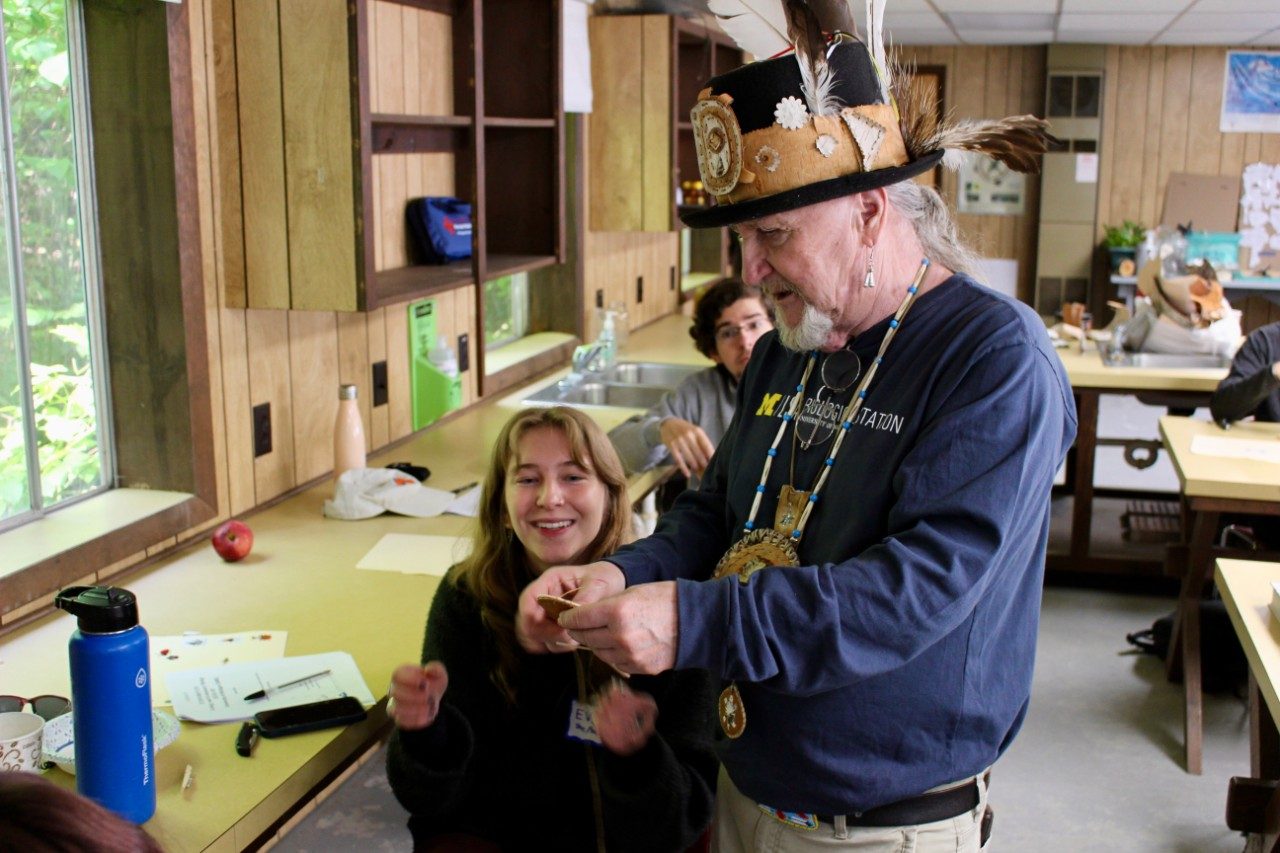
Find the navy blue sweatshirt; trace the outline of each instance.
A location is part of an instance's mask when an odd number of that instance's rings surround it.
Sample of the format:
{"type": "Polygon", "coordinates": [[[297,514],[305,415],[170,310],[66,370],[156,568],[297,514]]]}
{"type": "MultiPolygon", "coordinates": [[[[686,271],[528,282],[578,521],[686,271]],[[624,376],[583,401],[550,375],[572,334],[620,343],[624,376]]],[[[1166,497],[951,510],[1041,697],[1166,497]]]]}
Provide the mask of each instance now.
{"type": "MultiPolygon", "coordinates": [[[[740,384],[737,412],[699,491],[684,493],[653,535],[613,555],[630,584],[678,577],[678,668],[705,668],[739,685],[748,722],[743,737],[721,743],[721,759],[737,787],[750,798],[774,808],[830,814],[851,813],[905,798],[982,771],[1006,749],[1025,717],[1030,693],[1053,477],[1075,437],[1076,417],[1070,386],[1041,321],[1029,308],[958,275],[919,297],[894,339],[838,456],[799,545],[801,567],[764,569],[743,583],[734,578],[708,580],[719,557],[742,533],[767,452],[809,357],[784,350],[774,334],[762,339],[740,384]]],[[[768,481],[756,526],[771,526],[779,490],[788,480],[793,445],[789,427],[768,481]]],[[[810,489],[835,440],[794,454],[795,488],[810,489]]],[[[890,323],[887,319],[851,342],[864,367],[872,362],[890,323]]],[[[819,387],[814,370],[807,397],[819,387]]]]}

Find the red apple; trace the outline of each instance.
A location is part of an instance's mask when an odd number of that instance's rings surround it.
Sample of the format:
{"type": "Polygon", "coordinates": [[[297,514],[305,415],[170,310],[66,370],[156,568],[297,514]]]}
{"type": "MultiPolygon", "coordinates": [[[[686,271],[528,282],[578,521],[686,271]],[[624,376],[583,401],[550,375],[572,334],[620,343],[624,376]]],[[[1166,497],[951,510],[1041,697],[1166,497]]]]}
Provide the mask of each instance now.
{"type": "Polygon", "coordinates": [[[236,562],[249,554],[253,544],[253,533],[247,525],[240,521],[233,519],[222,523],[214,532],[211,538],[213,549],[227,562],[236,562]]]}

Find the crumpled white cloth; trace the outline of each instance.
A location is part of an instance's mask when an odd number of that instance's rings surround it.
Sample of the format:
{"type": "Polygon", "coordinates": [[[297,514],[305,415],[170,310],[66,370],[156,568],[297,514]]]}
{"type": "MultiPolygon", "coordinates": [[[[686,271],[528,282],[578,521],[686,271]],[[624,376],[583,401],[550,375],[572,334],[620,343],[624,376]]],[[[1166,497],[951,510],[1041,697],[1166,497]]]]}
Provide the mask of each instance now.
{"type": "Polygon", "coordinates": [[[431,517],[442,514],[456,496],[451,492],[427,487],[411,475],[394,469],[382,468],[360,468],[346,471],[338,478],[333,499],[324,501],[323,514],[327,517],[348,520],[359,520],[374,517],[388,511],[402,515],[418,517],[431,517]]]}

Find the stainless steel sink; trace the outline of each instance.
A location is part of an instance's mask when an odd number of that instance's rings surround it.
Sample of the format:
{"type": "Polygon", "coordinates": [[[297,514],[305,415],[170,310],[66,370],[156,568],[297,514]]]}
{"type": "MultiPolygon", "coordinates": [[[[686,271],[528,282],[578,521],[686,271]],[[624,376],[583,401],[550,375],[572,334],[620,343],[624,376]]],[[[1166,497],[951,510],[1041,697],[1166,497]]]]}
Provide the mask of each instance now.
{"type": "Polygon", "coordinates": [[[654,362],[619,362],[601,375],[605,381],[621,383],[660,386],[666,388],[674,388],[687,378],[705,368],[696,366],[654,362]]]}
{"type": "Polygon", "coordinates": [[[1114,367],[1155,368],[1172,369],[1228,369],[1232,360],[1227,357],[1205,354],[1140,353],[1124,353],[1119,356],[1101,353],[1104,365],[1114,367]]]}

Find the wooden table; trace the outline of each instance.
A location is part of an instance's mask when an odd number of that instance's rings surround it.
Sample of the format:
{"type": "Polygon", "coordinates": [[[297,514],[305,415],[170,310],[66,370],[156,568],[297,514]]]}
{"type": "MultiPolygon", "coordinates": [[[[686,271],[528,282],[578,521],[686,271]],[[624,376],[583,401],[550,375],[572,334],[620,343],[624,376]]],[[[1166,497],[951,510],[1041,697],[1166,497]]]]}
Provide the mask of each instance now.
{"type": "Polygon", "coordinates": [[[1226,374],[1226,369],[1182,369],[1110,367],[1104,365],[1095,347],[1091,344],[1082,354],[1077,345],[1057,350],[1072,386],[1077,406],[1078,428],[1075,445],[1068,458],[1068,484],[1073,496],[1070,544],[1067,552],[1049,552],[1047,568],[1064,571],[1159,575],[1164,571],[1162,561],[1099,556],[1091,552],[1091,544],[1096,449],[1100,440],[1097,427],[1100,397],[1108,394],[1133,396],[1150,405],[1193,407],[1207,406],[1209,397],[1226,374]]]}
{"type": "MultiPolygon", "coordinates": [[[[252,759],[239,758],[233,747],[238,724],[208,725],[185,722],[175,743],[156,754],[157,813],[144,826],[167,851],[238,851],[270,841],[277,828],[386,733],[385,694],[392,670],[402,662],[419,660],[427,610],[439,580],[431,576],[357,570],[354,565],[387,533],[464,535],[473,520],[454,516],[421,519],[387,515],[353,523],[323,518],[322,504],[332,493],[332,483],[326,480],[246,518],[256,535],[253,554],[236,564],[223,563],[204,538],[119,582],[138,596],[141,622],[152,636],[195,631],[215,633],[265,629],[288,632],[286,654],[293,656],[340,650],[351,654],[378,702],[362,724],[259,742],[252,759]],[[180,782],[187,764],[194,768],[194,786],[184,794],[180,782]]],[[[406,459],[430,467],[430,485],[451,490],[482,478],[493,441],[524,395],[523,390],[472,407],[369,459],[370,467],[406,459]]],[[[70,695],[66,644],[75,626],[73,617],[59,613],[42,618],[0,639],[0,685],[5,693],[30,696],[46,693],[70,695]]],[[[687,336],[688,320],[676,315],[633,333],[622,356],[642,360],[710,364],[692,348],[687,336]]],[[[629,490],[634,501],[649,491],[667,472],[660,470],[630,478],[629,490]]],[[[624,420],[633,410],[591,408],[591,414],[606,431],[624,420]]],[[[75,780],[60,770],[50,770],[49,778],[71,788],[75,780]]]]}
{"type": "Polygon", "coordinates": [[[1244,553],[1215,547],[1221,513],[1280,515],[1280,463],[1197,454],[1190,450],[1196,436],[1280,442],[1280,424],[1260,423],[1238,423],[1227,432],[1208,422],[1167,415],[1159,421],[1160,431],[1180,481],[1184,516],[1184,531],[1188,531],[1187,552],[1166,668],[1172,678],[1181,670],[1184,686],[1185,710],[1184,714],[1186,770],[1197,775],[1202,771],[1202,708],[1199,605],[1213,571],[1214,557],[1244,553]]]}
{"type": "Polygon", "coordinates": [[[1280,563],[1219,559],[1216,563],[1215,580],[1249,664],[1250,752],[1251,778],[1232,778],[1229,788],[1227,802],[1227,824],[1234,830],[1253,833],[1248,849],[1270,851],[1280,849],[1280,798],[1276,794],[1280,778],[1280,735],[1275,722],[1280,716],[1280,621],[1269,611],[1273,582],[1280,582],[1280,563]]]}

